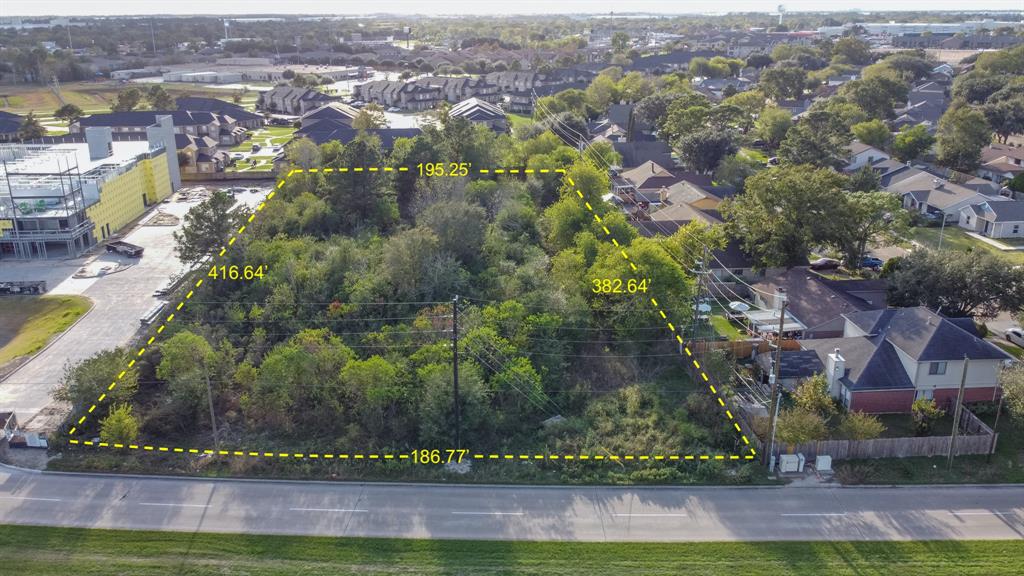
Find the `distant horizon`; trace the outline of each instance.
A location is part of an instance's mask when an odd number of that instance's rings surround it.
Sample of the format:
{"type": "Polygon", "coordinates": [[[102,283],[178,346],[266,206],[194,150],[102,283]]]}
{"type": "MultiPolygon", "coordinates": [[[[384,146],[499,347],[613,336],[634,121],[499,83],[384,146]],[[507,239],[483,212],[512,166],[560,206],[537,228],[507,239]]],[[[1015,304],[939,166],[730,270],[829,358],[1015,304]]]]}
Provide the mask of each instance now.
{"type": "Polygon", "coordinates": [[[987,0],[985,8],[967,8],[962,0],[905,0],[897,9],[890,0],[862,0],[855,2],[837,1],[831,9],[823,10],[821,0],[721,0],[715,3],[716,10],[698,10],[694,3],[663,0],[634,0],[628,3],[629,11],[615,10],[623,5],[613,0],[565,0],[555,3],[545,0],[518,0],[512,10],[496,9],[454,0],[436,0],[431,3],[433,10],[425,11],[423,0],[389,0],[387,10],[365,10],[371,4],[362,2],[345,2],[350,7],[333,5],[319,0],[292,0],[286,12],[280,11],[280,3],[264,0],[221,0],[215,3],[204,0],[177,0],[170,11],[166,3],[142,3],[135,1],[114,0],[84,3],[79,0],[48,0],[29,4],[22,1],[16,9],[21,13],[5,10],[0,17],[181,16],[332,16],[488,16],[535,16],[539,15],[602,16],[613,12],[624,15],[678,16],[738,13],[774,14],[778,5],[784,5],[788,13],[836,13],[840,12],[885,13],[905,12],[960,13],[996,12],[1013,13],[1024,19],[1021,0],[987,0]]]}

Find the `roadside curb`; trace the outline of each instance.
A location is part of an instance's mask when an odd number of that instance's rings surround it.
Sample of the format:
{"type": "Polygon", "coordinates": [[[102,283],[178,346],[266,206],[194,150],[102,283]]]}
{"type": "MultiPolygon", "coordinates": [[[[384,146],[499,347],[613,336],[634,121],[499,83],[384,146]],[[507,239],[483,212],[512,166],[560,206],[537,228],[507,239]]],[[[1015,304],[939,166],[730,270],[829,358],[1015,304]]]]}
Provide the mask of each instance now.
{"type": "MultiPolygon", "coordinates": [[[[0,468],[7,468],[31,474],[93,478],[137,480],[141,479],[168,480],[180,480],[193,482],[291,484],[308,484],[334,486],[390,486],[403,487],[505,489],[509,488],[526,490],[539,489],[583,490],[601,491],[605,490],[664,491],[669,490],[726,491],[769,489],[778,490],[790,488],[786,485],[728,486],[704,485],[596,485],[484,484],[421,482],[393,482],[349,480],[345,481],[289,479],[271,478],[236,478],[175,475],[124,474],[93,472],[77,472],[34,470],[0,462],[0,468]]],[[[900,488],[908,489],[931,488],[980,488],[1007,489],[1024,488],[1024,483],[1010,484],[917,484],[895,485],[835,485],[794,488],[796,490],[873,489],[900,488]]]]}

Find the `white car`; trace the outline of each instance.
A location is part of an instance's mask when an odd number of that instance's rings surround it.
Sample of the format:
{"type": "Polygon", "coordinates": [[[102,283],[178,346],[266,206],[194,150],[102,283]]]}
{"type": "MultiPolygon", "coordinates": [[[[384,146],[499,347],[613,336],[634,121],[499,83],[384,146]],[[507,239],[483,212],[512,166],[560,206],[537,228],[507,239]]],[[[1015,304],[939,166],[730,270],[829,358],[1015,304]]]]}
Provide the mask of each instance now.
{"type": "Polygon", "coordinates": [[[1005,330],[1005,336],[1006,340],[1019,346],[1024,347],[1024,328],[1019,327],[1015,327],[1005,330]]]}
{"type": "Polygon", "coordinates": [[[392,113],[396,113],[401,112],[401,108],[395,107],[391,107],[387,109],[387,112],[392,113]]]}

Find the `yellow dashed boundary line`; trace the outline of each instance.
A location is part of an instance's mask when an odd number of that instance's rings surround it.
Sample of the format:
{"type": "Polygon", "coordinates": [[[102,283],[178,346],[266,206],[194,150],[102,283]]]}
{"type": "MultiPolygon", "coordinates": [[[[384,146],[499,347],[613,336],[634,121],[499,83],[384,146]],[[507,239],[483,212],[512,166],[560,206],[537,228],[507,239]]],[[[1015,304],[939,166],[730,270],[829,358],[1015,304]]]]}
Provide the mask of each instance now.
{"type": "MultiPolygon", "coordinates": [[[[69,443],[73,445],[102,448],[145,451],[266,458],[361,460],[406,460],[411,458],[410,454],[317,453],[293,453],[241,450],[219,450],[101,442],[70,438],[69,443]]],[[[577,454],[491,454],[475,453],[465,456],[477,460],[495,460],[602,461],[623,462],[698,460],[752,460],[756,453],[751,446],[749,455],[700,454],[696,455],[664,454],[649,455],[577,454]]],[[[293,169],[277,182],[276,187],[256,206],[256,210],[217,253],[217,257],[223,257],[239,237],[264,209],[267,201],[272,200],[288,179],[295,174],[325,172],[407,172],[411,167],[368,166],[315,169],[293,169]]],[[[154,334],[138,350],[134,357],[90,407],[69,430],[68,435],[73,436],[99,404],[106,400],[108,392],[113,391],[136,361],[157,338],[154,334]]],[[[551,173],[566,174],[566,169],[477,169],[478,174],[516,174],[551,173]]],[[[201,277],[176,306],[174,311],[180,311],[205,281],[201,277]]],[[[156,328],[156,334],[161,334],[176,315],[172,313],[156,328]]],[[[668,318],[653,297],[650,301],[663,318],[668,318]]],[[[587,201],[586,206],[599,224],[602,220],[587,201]]],[[[622,248],[621,255],[629,262],[629,254],[622,248]]],[[[612,235],[607,227],[601,226],[608,238],[612,235]]],[[[639,269],[631,260],[630,265],[635,273],[639,269]]],[[[670,331],[676,332],[674,325],[668,323],[670,331]]],[[[568,183],[574,187],[572,179],[566,176],[568,183]]],[[[726,414],[733,420],[732,413],[726,409],[726,414]]],[[[676,339],[682,344],[682,338],[676,333],[676,339]]],[[[717,401],[724,406],[723,399],[719,396],[717,401]]],[[[577,195],[582,199],[582,191],[576,190],[577,195]]],[[[742,436],[745,443],[749,445],[746,435],[742,436]]],[[[619,245],[615,238],[610,239],[615,245],[619,245]]],[[[686,347],[686,355],[692,355],[690,350],[686,347]]],[[[705,382],[709,378],[701,371],[705,382]]],[[[714,387],[709,385],[713,393],[717,394],[714,387]]]]}
{"type": "MultiPolygon", "coordinates": [[[[409,460],[413,458],[412,453],[298,453],[267,451],[239,450],[218,450],[89,441],[76,439],[69,439],[70,444],[89,447],[141,451],[216,455],[257,458],[345,460],[409,460]]],[[[690,454],[546,454],[470,453],[464,459],[512,461],[587,461],[626,462],[716,460],[723,461],[752,460],[755,455],[690,454]]]]}
{"type": "MultiPolygon", "coordinates": [[[[724,408],[726,404],[716,388],[710,381],[708,376],[699,363],[693,356],[692,350],[688,347],[672,322],[668,320],[668,316],[655,297],[650,297],[649,302],[662,319],[666,320],[667,328],[673,335],[677,342],[682,345],[686,357],[690,359],[693,366],[707,385],[710,391],[720,405],[724,408]]],[[[757,454],[746,435],[742,435],[742,430],[731,411],[726,408],[725,413],[737,431],[750,453],[742,457],[746,459],[753,459],[757,454]]],[[[619,247],[619,252],[635,274],[639,270],[626,251],[614,237],[606,226],[602,225],[602,229],[606,237],[614,246],[619,247]]],[[[593,216],[599,224],[602,220],[589,202],[584,200],[583,205],[593,216]]],[[[578,189],[574,191],[580,199],[584,199],[583,192],[578,189]]],[[[566,179],[570,186],[575,187],[573,180],[567,175],[566,179]]]]}

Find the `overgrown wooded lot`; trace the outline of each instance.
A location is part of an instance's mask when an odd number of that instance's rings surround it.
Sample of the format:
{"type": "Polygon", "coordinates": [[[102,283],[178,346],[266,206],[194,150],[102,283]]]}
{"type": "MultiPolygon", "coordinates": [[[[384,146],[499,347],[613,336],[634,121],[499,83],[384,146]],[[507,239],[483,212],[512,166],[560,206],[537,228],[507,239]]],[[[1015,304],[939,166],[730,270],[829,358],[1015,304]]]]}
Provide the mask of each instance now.
{"type": "MultiPolygon", "coordinates": [[[[299,143],[289,150],[296,167],[415,166],[419,163],[457,158],[479,167],[516,166],[567,170],[567,177],[541,173],[525,178],[419,176],[418,172],[302,173],[290,177],[218,265],[265,267],[265,278],[248,281],[209,278],[111,395],[100,416],[87,422],[82,433],[113,442],[131,442],[132,420],[138,424],[139,441],[171,446],[300,452],[399,453],[412,449],[456,447],[452,385],[452,296],[459,295],[459,375],[462,445],[477,452],[583,454],[678,454],[739,453],[740,440],[710,396],[690,381],[673,339],[647,301],[653,294],[681,328],[687,323],[694,282],[673,252],[695,253],[707,230],[695,223],[670,239],[640,239],[623,215],[599,198],[609,187],[607,174],[582,161],[550,131],[521,141],[452,119],[414,139],[399,142],[387,156],[373,136],[362,136],[349,145],[299,143]],[[649,281],[650,293],[594,294],[592,279],[634,277],[619,249],[604,238],[606,225],[649,281]],[[582,202],[590,202],[603,219],[597,224],[582,202]],[[217,431],[214,437],[208,388],[217,431]]],[[[188,215],[178,250],[188,261],[215,250],[249,213],[224,214],[225,198],[215,195],[188,215]]],[[[76,406],[89,405],[128,361],[126,352],[117,351],[97,356],[70,370],[60,396],[76,406]]],[[[637,477],[713,479],[725,469],[720,463],[680,464],[653,472],[594,466],[592,470],[637,477]]]]}

